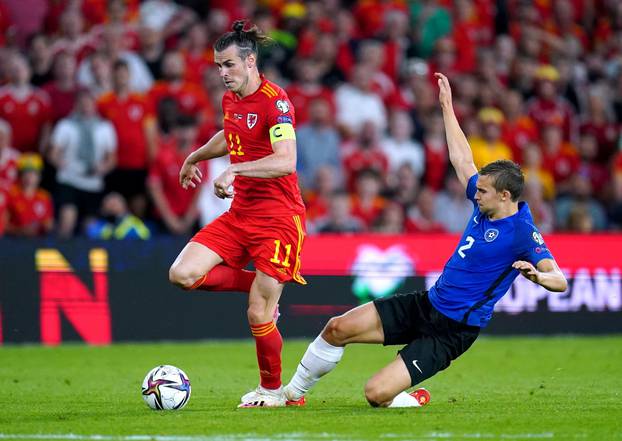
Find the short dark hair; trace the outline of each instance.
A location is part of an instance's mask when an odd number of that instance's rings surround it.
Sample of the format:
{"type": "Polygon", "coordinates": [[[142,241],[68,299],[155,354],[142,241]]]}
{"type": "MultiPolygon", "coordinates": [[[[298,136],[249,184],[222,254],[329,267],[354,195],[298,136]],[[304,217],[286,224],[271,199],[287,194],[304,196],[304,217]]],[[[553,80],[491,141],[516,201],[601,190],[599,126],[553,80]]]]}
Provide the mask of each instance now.
{"type": "Polygon", "coordinates": [[[519,165],[509,160],[498,160],[484,166],[479,172],[480,175],[485,175],[492,176],[493,180],[493,185],[496,191],[499,192],[506,190],[510,192],[512,201],[515,202],[520,198],[524,188],[524,175],[519,165]]]}
{"type": "Polygon", "coordinates": [[[215,51],[220,52],[235,44],[239,50],[239,55],[242,59],[246,59],[251,53],[257,55],[258,51],[260,45],[264,45],[272,41],[271,38],[263,34],[255,24],[250,29],[244,30],[246,22],[243,20],[238,20],[233,23],[231,31],[224,34],[218,38],[213,47],[215,51]]]}

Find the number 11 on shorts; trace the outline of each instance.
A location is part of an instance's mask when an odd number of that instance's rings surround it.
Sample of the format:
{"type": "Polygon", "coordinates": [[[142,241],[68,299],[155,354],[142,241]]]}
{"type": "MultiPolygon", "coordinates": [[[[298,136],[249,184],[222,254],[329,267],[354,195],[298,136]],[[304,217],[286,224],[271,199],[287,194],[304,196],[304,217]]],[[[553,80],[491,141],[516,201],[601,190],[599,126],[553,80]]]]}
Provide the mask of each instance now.
{"type": "Polygon", "coordinates": [[[278,240],[274,240],[275,246],[275,252],[273,258],[270,259],[270,262],[281,265],[284,267],[290,267],[289,256],[290,258],[291,249],[292,245],[288,244],[284,245],[285,251],[285,258],[282,262],[279,258],[280,251],[281,241],[277,239],[278,240]]]}

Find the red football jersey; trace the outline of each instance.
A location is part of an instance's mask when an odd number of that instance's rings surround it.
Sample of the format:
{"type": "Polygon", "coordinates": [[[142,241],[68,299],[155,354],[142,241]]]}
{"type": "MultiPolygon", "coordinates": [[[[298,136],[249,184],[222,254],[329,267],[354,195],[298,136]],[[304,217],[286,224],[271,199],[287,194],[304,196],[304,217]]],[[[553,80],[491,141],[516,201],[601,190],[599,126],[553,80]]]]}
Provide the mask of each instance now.
{"type": "MultiPolygon", "coordinates": [[[[232,163],[254,161],[270,155],[274,153],[270,140],[269,129],[277,124],[288,123],[295,127],[295,113],[292,105],[283,89],[262,77],[262,83],[256,92],[242,99],[229,90],[223,96],[222,105],[224,117],[224,131],[232,163]]],[[[303,214],[305,209],[298,184],[297,173],[275,178],[257,178],[237,176],[233,185],[235,193],[232,204],[231,210],[245,215],[267,217],[303,214]]]]}
{"type": "Polygon", "coordinates": [[[111,92],[101,97],[98,103],[98,109],[101,115],[111,121],[114,126],[118,140],[118,160],[117,167],[123,169],[143,169],[147,167],[148,157],[147,141],[145,135],[145,125],[149,119],[154,117],[150,101],[142,95],[132,93],[126,99],[122,99],[117,95],[111,92]]]}
{"type": "Polygon", "coordinates": [[[32,88],[25,96],[18,96],[13,88],[8,85],[0,89],[0,118],[4,119],[12,126],[12,131],[13,147],[22,152],[34,151],[38,151],[39,147],[39,140],[43,126],[51,120],[51,110],[49,98],[45,92],[37,88],[32,88]]]}
{"type": "Polygon", "coordinates": [[[35,226],[39,234],[44,234],[47,232],[46,225],[50,224],[54,215],[51,197],[49,193],[42,189],[37,190],[33,196],[26,196],[18,185],[14,185],[8,193],[9,223],[14,226],[19,227],[35,226]]]}

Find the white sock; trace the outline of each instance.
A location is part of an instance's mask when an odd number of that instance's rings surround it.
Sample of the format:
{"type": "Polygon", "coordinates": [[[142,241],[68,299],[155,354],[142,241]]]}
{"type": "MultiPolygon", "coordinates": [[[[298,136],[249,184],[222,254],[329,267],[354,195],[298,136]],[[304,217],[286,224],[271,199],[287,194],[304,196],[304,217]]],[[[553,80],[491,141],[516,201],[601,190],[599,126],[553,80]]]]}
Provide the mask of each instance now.
{"type": "Polygon", "coordinates": [[[402,392],[396,396],[388,407],[392,408],[405,407],[422,407],[418,400],[407,392],[402,392]]]}
{"type": "Polygon", "coordinates": [[[335,367],[342,357],[344,351],[344,347],[336,347],[326,342],[320,335],[310,344],[297,368],[296,372],[289,384],[285,388],[286,397],[290,400],[298,400],[307,393],[310,388],[314,386],[321,377],[331,371],[335,367]]]}

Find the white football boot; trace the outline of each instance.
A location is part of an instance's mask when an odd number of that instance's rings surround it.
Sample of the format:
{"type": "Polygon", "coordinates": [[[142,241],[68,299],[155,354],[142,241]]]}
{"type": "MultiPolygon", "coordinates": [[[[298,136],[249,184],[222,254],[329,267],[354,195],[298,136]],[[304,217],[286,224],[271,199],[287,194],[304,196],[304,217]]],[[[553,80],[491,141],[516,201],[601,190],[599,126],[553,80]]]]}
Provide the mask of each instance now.
{"type": "Polygon", "coordinates": [[[286,399],[284,395],[282,386],[276,390],[272,390],[266,389],[259,385],[255,390],[246,394],[241,397],[241,404],[239,404],[238,408],[270,407],[282,407],[286,406],[286,399]]]}

